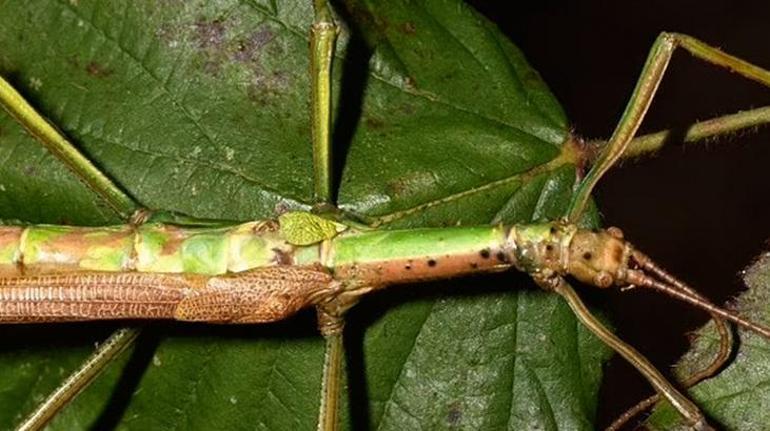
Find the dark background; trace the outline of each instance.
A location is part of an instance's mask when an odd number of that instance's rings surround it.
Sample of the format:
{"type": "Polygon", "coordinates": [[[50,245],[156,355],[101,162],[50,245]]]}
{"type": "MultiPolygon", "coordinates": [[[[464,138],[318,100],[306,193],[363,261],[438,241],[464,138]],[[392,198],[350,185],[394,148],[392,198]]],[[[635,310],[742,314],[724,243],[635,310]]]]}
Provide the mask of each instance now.
{"type": "MultiPolygon", "coordinates": [[[[629,239],[650,256],[720,304],[744,289],[738,273],[768,246],[766,241],[770,236],[770,127],[705,144],[684,148],[681,142],[672,142],[657,157],[629,163],[611,172],[600,184],[596,196],[605,224],[621,226],[629,239]]],[[[687,33],[765,68],[770,68],[770,1],[671,0],[667,1],[549,1],[515,2],[474,0],[469,3],[495,22],[519,46],[565,108],[577,134],[589,138],[609,137],[628,99],[649,49],[658,33],[665,30],[687,33]]],[[[770,90],[734,75],[693,59],[683,51],[677,51],[641,132],[650,132],[672,127],[681,130],[692,121],[770,104],[770,90]]],[[[609,312],[620,336],[643,352],[664,372],[688,348],[687,334],[707,319],[704,313],[652,292],[605,293],[591,296],[595,305],[609,312]]],[[[643,378],[617,356],[606,367],[597,425],[602,428],[628,407],[652,392],[643,378]]]]}

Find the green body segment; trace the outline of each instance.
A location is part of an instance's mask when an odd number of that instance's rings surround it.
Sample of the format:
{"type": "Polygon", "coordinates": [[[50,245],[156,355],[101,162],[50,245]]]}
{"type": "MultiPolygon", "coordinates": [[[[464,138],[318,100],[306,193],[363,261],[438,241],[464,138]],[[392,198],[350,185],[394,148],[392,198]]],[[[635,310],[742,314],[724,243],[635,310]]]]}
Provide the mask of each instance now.
{"type": "Polygon", "coordinates": [[[24,227],[10,226],[0,228],[0,277],[92,271],[214,275],[242,272],[256,268],[280,265],[308,266],[320,263],[333,273],[336,279],[357,286],[364,284],[374,286],[459,275],[469,273],[504,269],[511,266],[509,230],[501,226],[455,227],[403,230],[360,230],[307,213],[291,213],[276,220],[254,221],[227,227],[186,227],[153,223],[95,228],[45,225],[24,227]]]}
{"type": "Polygon", "coordinates": [[[430,228],[386,231],[374,231],[350,235],[342,235],[334,240],[333,253],[328,261],[335,266],[357,263],[361,264],[407,258],[418,259],[422,258],[427,259],[466,254],[470,251],[480,254],[484,250],[500,249],[504,244],[506,235],[502,226],[476,226],[470,227],[430,228]]]}
{"type": "Polygon", "coordinates": [[[0,276],[9,276],[86,271],[173,273],[185,273],[213,275],[246,271],[253,268],[288,263],[296,247],[287,241],[275,222],[256,221],[223,228],[186,228],[177,226],[151,223],[136,227],[128,225],[96,228],[43,225],[39,226],[19,227],[12,226],[0,228],[0,276]]]}
{"type": "Polygon", "coordinates": [[[375,286],[451,277],[473,273],[503,270],[511,267],[508,239],[508,230],[501,226],[477,226],[362,232],[348,235],[342,234],[332,240],[332,246],[325,250],[323,262],[333,268],[338,279],[352,280],[358,283],[375,286]]]}

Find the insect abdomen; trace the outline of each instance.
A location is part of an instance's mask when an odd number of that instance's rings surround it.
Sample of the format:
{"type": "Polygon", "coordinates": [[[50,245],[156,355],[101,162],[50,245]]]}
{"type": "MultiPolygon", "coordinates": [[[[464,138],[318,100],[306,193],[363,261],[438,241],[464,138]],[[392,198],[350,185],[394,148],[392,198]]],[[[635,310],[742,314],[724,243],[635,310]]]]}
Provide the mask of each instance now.
{"type": "Polygon", "coordinates": [[[257,221],[221,228],[185,228],[177,226],[160,224],[130,225],[95,228],[45,225],[23,227],[9,226],[0,228],[0,277],[85,271],[179,273],[187,273],[213,275],[243,271],[258,267],[286,263],[292,254],[293,246],[287,243],[269,221],[257,221]]]}
{"type": "Polygon", "coordinates": [[[137,273],[101,273],[64,274],[6,278],[0,278],[0,323],[15,323],[54,322],[111,319],[135,319],[146,318],[157,319],[172,318],[175,308],[189,289],[190,283],[179,277],[137,273]]]}

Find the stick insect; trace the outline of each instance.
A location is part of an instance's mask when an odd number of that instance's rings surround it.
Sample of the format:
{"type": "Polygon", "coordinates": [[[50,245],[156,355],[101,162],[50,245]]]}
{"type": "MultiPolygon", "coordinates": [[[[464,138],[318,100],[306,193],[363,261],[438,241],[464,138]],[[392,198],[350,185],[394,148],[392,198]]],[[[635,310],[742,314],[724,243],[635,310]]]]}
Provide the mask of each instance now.
{"type": "MultiPolygon", "coordinates": [[[[217,15],[217,19],[203,20],[192,26],[195,30],[199,30],[198,34],[199,38],[197,46],[202,51],[212,55],[216,55],[207,51],[208,48],[212,48],[208,45],[214,43],[222,36],[220,28],[224,28],[225,23],[229,24],[238,17],[238,19],[241,19],[234,10],[220,12],[222,16],[217,15]]],[[[127,56],[136,63],[144,67],[139,69],[144,69],[143,73],[150,75],[150,77],[158,81],[163,82],[163,80],[152,74],[152,68],[145,66],[141,59],[151,59],[152,55],[152,49],[143,52],[150,57],[143,57],[120,45],[121,39],[117,36],[101,30],[101,39],[105,40],[118,45],[121,47],[123,55],[127,56]]],[[[83,22],[83,26],[89,27],[89,31],[96,31],[101,29],[98,26],[98,19],[93,19],[93,15],[89,15],[80,9],[82,5],[77,5],[73,6],[58,6],[65,9],[61,16],[67,17],[75,23],[75,25],[79,25],[81,19],[83,22]]],[[[93,62],[89,61],[84,63],[85,60],[81,58],[68,58],[72,67],[78,66],[85,71],[85,73],[92,77],[96,76],[107,77],[108,78],[115,73],[114,71],[101,65],[97,62],[93,62]]],[[[408,94],[413,94],[426,100],[440,99],[439,95],[431,94],[430,91],[423,90],[421,91],[419,86],[420,82],[419,80],[413,82],[408,79],[404,79],[400,84],[407,89],[408,94]]],[[[505,260],[513,260],[512,256],[507,256],[504,254],[500,258],[497,253],[492,253],[493,250],[487,250],[483,249],[477,250],[478,259],[484,259],[484,260],[468,262],[469,266],[474,263],[483,266],[487,259],[496,260],[496,265],[509,264],[505,260]]],[[[561,290],[566,296],[572,300],[571,304],[579,308],[579,303],[575,302],[575,299],[567,289],[565,285],[561,284],[557,278],[552,279],[548,277],[541,277],[540,279],[541,283],[547,286],[551,289],[561,290]],[[551,284],[551,281],[555,281],[559,283],[551,284]]],[[[575,214],[581,214],[583,211],[583,206],[585,205],[585,201],[583,198],[587,197],[590,190],[594,185],[590,182],[584,182],[582,192],[578,192],[577,196],[583,196],[575,199],[575,203],[573,206],[573,221],[575,214]]],[[[205,60],[212,60],[211,56],[204,56],[203,61],[199,60],[201,64],[195,64],[203,70],[216,77],[221,77],[222,75],[217,76],[217,74],[223,74],[232,73],[232,71],[224,70],[217,70],[217,65],[209,63],[205,60]]],[[[587,273],[584,267],[584,270],[577,269],[573,270],[573,273],[585,281],[601,284],[607,284],[605,274],[601,274],[604,279],[594,277],[600,274],[597,273],[587,273]]],[[[179,106],[182,111],[187,118],[195,119],[202,115],[204,118],[206,113],[192,111],[188,108],[185,109],[185,101],[180,99],[172,99],[171,103],[175,106],[179,106]]],[[[545,233],[551,232],[551,228],[555,229],[553,235],[559,236],[563,235],[573,235],[573,231],[565,225],[555,224],[557,225],[548,225],[548,228],[544,231],[540,231],[538,232],[545,233]]],[[[437,259],[432,259],[428,258],[420,262],[415,262],[415,265],[419,263],[424,264],[425,268],[419,268],[421,271],[430,271],[430,268],[439,268],[439,264],[447,262],[442,262],[437,259]]],[[[619,241],[617,231],[609,231],[609,233],[601,234],[601,240],[610,242],[616,245],[615,241],[619,241]]],[[[400,28],[405,34],[409,34],[414,31],[418,31],[415,23],[411,21],[405,21],[400,28]]],[[[246,44],[246,46],[234,46],[231,48],[235,54],[236,58],[239,55],[248,57],[248,49],[250,45],[246,44]]],[[[257,44],[264,43],[264,40],[267,36],[263,33],[254,33],[250,35],[254,38],[252,39],[248,39],[244,38],[243,40],[256,40],[257,44]]],[[[142,223],[141,217],[135,217],[132,229],[142,229],[142,226],[151,226],[151,224],[142,223]]],[[[166,91],[156,97],[161,101],[164,97],[172,95],[174,93],[166,86],[161,86],[161,89],[166,91]]],[[[36,77],[37,80],[30,81],[29,85],[33,88],[40,85],[44,85],[49,81],[36,77]]],[[[272,78],[275,82],[271,83],[276,85],[280,84],[280,81],[285,78],[279,75],[274,75],[267,78],[263,75],[260,79],[264,79],[272,78]]],[[[382,121],[377,118],[369,118],[369,127],[376,129],[381,126],[377,121],[382,121]]],[[[338,348],[340,347],[338,343],[339,337],[336,341],[332,340],[330,343],[334,347],[330,350],[334,353],[331,355],[332,359],[335,355],[335,349],[337,349],[336,354],[339,354],[338,348]]],[[[258,230],[268,232],[275,228],[275,226],[270,224],[259,225],[258,230]]],[[[320,201],[326,201],[329,193],[324,194],[322,190],[329,190],[325,187],[320,187],[321,192],[315,194],[321,197],[320,201]]],[[[608,161],[604,163],[600,162],[597,164],[600,166],[609,167],[614,163],[612,156],[608,156],[608,161]]],[[[178,217],[171,219],[179,224],[190,224],[191,220],[187,220],[178,217]]],[[[196,125],[201,133],[205,133],[207,130],[203,125],[204,123],[193,121],[196,125]]],[[[683,408],[684,414],[692,414],[698,410],[693,407],[688,406],[687,408],[683,408]]],[[[322,223],[315,218],[310,218],[326,226],[330,226],[335,229],[340,228],[335,222],[329,221],[329,225],[322,223]]],[[[430,181],[430,178],[412,178],[413,182],[417,181],[418,185],[421,182],[430,181]]],[[[201,160],[196,158],[201,154],[195,154],[196,151],[201,151],[194,148],[188,150],[195,158],[195,160],[201,160]]],[[[638,254],[636,258],[638,264],[644,265],[645,259],[638,254]]],[[[171,46],[175,42],[180,43],[172,37],[164,42],[171,46]]],[[[287,206],[296,205],[296,203],[281,201],[279,206],[287,206]]],[[[687,399],[674,397],[675,401],[685,404],[690,402],[685,400],[687,399]]],[[[693,417],[688,418],[695,424],[700,423],[701,418],[693,417]]],[[[600,235],[587,232],[585,234],[585,238],[598,238],[593,235],[600,235]]],[[[669,42],[671,40],[664,37],[659,48],[669,42]]],[[[387,83],[388,76],[382,77],[384,76],[375,75],[378,79],[382,79],[387,83]]],[[[323,127],[315,127],[313,132],[323,131],[323,127]]],[[[701,46],[697,42],[693,42],[689,39],[681,39],[696,44],[691,46],[701,46]]],[[[737,319],[735,316],[722,314],[722,317],[728,317],[732,319],[737,319]]],[[[601,175],[601,171],[593,177],[588,176],[597,180],[601,175]]],[[[422,214],[413,212],[405,215],[410,215],[425,216],[422,214]]],[[[387,415],[392,413],[386,407],[383,414],[387,415]]],[[[260,100],[259,99],[254,103],[268,103],[264,99],[260,100]]],[[[108,191],[113,189],[107,187],[101,187],[102,191],[108,191]]],[[[169,33],[160,32],[160,36],[168,37],[169,33]]],[[[320,372],[309,372],[308,375],[320,375],[320,372]]],[[[234,403],[231,398],[229,401],[233,404],[238,404],[239,400],[235,399],[234,403]]],[[[522,259],[518,259],[518,265],[524,265],[522,259]]],[[[273,276],[280,277],[285,276],[285,274],[273,274],[273,276]]],[[[394,186],[404,187],[403,183],[394,184],[394,186]]],[[[644,282],[639,279],[632,279],[640,284],[644,282]]],[[[568,310],[562,305],[561,311],[562,313],[568,310]]],[[[158,36],[159,29],[155,28],[154,31],[156,32],[155,36],[158,36]]],[[[302,242],[306,239],[296,239],[295,242],[302,242]]],[[[408,263],[404,263],[402,270],[405,270],[408,263]]],[[[580,310],[583,316],[587,316],[584,310],[580,310]]],[[[164,356],[160,356],[159,362],[163,362],[164,356]]],[[[414,112],[405,112],[409,115],[414,115],[414,112]]],[[[367,289],[372,286],[363,286],[362,289],[367,289]]],[[[639,275],[635,273],[631,273],[631,277],[639,275]]],[[[83,166],[83,163],[76,163],[77,166],[83,166]]],[[[540,269],[547,269],[547,268],[536,265],[540,269]]],[[[310,298],[311,302],[316,301],[316,298],[310,298]]],[[[227,148],[225,148],[225,157],[227,157],[227,148]]],[[[174,33],[167,28],[163,29],[172,33],[174,33]]],[[[264,80],[257,83],[264,85],[264,80]]],[[[314,106],[321,106],[324,104],[314,104],[314,106]]],[[[434,209],[431,207],[422,207],[426,209],[434,209]]],[[[517,244],[521,238],[514,240],[517,244]]],[[[256,8],[259,10],[256,5],[248,5],[256,8]]],[[[239,172],[235,172],[236,175],[243,175],[239,172]]],[[[120,208],[120,204],[112,206],[120,208]]],[[[115,131],[119,136],[122,132],[115,131]]],[[[543,94],[537,94],[537,96],[543,97],[543,94]]],[[[454,232],[465,232],[462,230],[458,230],[454,232]]],[[[285,222],[288,224],[294,223],[290,221],[285,222]]],[[[334,419],[330,419],[329,422],[333,423],[334,419]]],[[[462,13],[469,13],[466,9],[462,13]]],[[[695,302],[700,302],[703,306],[701,299],[695,302]]],[[[320,172],[323,170],[317,169],[316,172],[320,172]]],[[[270,208],[271,211],[275,211],[275,208],[270,208]]],[[[712,309],[713,312],[719,312],[715,309],[712,309]]],[[[166,71],[169,73],[173,74],[173,71],[166,71]]],[[[250,228],[257,228],[256,226],[250,226],[250,228]]],[[[350,150],[355,152],[355,147],[350,150]]],[[[92,9],[90,13],[96,13],[92,9]]],[[[547,244],[543,244],[543,248],[547,246],[547,244]]],[[[144,282],[140,282],[141,285],[145,285],[144,282]]],[[[415,272],[419,269],[414,267],[415,272]]],[[[333,397],[327,399],[332,400],[335,398],[333,397]]],[[[748,325],[745,321],[741,323],[748,325]]],[[[331,360],[328,362],[335,362],[337,361],[331,360]]],[[[326,416],[333,416],[333,414],[329,414],[326,416]]],[[[221,130],[217,133],[224,133],[221,130]]],[[[325,235],[332,235],[327,232],[325,235]]],[[[664,384],[663,382],[659,382],[660,385],[664,384]]],[[[400,188],[398,191],[404,192],[400,188]]],[[[115,193],[115,195],[120,195],[120,193],[115,193]]],[[[591,324],[596,325],[596,321],[591,324]]],[[[337,380],[335,379],[331,379],[328,381],[337,380]]],[[[653,73],[652,76],[658,76],[653,73]]],[[[291,212],[288,214],[297,214],[291,212]]],[[[523,233],[528,231],[519,231],[523,233]]],[[[437,241],[438,237],[433,239],[437,241]]],[[[347,49],[351,49],[349,45],[347,49]]],[[[662,51],[666,51],[664,47],[662,51]]],[[[522,67],[526,68],[526,66],[518,66],[522,67]]],[[[102,193],[102,195],[110,193],[102,193]]],[[[329,428],[333,428],[331,424],[329,428]]],[[[450,418],[455,417],[450,415],[450,418]]],[[[322,184],[324,181],[320,181],[322,184]]],[[[411,184],[405,184],[408,186],[411,184]]],[[[316,344],[316,350],[318,347],[316,344]]],[[[99,189],[98,185],[96,188],[99,189]]],[[[334,233],[336,236],[336,231],[334,233]]],[[[440,243],[441,241],[436,242],[440,243]]]]}

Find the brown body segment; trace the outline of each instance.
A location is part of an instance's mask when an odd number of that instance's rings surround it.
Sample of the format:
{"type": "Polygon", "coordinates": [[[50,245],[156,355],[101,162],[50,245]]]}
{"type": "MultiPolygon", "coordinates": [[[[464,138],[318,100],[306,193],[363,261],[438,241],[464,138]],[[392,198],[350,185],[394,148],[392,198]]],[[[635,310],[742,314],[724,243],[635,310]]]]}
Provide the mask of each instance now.
{"type": "Polygon", "coordinates": [[[370,286],[381,287],[396,284],[403,284],[444,279],[482,273],[487,273],[505,271],[511,267],[509,256],[500,249],[491,249],[486,248],[479,251],[475,250],[451,255],[436,255],[419,258],[398,258],[368,263],[355,263],[337,266],[335,270],[335,276],[340,279],[347,280],[354,280],[360,284],[370,286]]]}
{"type": "Polygon", "coordinates": [[[92,272],[77,274],[71,273],[7,278],[0,278],[0,323],[23,323],[77,321],[107,319],[138,319],[142,318],[159,319],[172,318],[174,310],[190,288],[190,281],[182,277],[162,274],[92,272]]]}
{"type": "Polygon", "coordinates": [[[318,266],[275,266],[219,276],[187,276],[171,274],[94,272],[0,278],[0,323],[23,323],[126,319],[170,319],[219,323],[255,323],[279,320],[287,317],[304,307],[322,300],[337,290],[338,283],[333,280],[330,274],[318,266]]]}
{"type": "Polygon", "coordinates": [[[335,281],[329,273],[319,265],[303,266],[279,266],[262,268],[241,273],[212,277],[207,280],[204,287],[193,291],[182,300],[174,312],[174,319],[185,321],[203,321],[213,323],[257,323],[281,320],[295,313],[306,306],[317,303],[339,291],[340,283],[335,281]]]}

